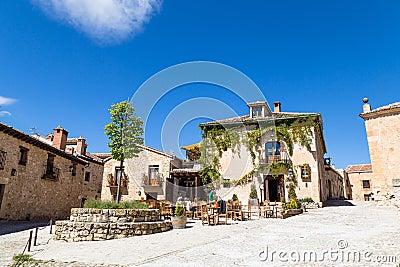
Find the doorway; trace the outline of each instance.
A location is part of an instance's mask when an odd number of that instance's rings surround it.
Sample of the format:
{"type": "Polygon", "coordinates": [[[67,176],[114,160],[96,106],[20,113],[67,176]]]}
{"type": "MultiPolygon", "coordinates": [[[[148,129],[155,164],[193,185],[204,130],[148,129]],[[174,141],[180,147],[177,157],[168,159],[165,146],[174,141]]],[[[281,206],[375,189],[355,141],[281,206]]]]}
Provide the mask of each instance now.
{"type": "Polygon", "coordinates": [[[282,185],[283,177],[279,176],[280,177],[275,178],[269,175],[265,177],[265,182],[264,186],[265,190],[264,195],[264,199],[267,200],[274,202],[280,202],[283,195],[283,187],[282,185]]]}
{"type": "Polygon", "coordinates": [[[5,188],[5,184],[0,184],[0,209],[1,211],[1,206],[4,194],[5,188]]]}
{"type": "Polygon", "coordinates": [[[328,199],[332,199],[332,185],[330,180],[328,180],[328,199]]]}

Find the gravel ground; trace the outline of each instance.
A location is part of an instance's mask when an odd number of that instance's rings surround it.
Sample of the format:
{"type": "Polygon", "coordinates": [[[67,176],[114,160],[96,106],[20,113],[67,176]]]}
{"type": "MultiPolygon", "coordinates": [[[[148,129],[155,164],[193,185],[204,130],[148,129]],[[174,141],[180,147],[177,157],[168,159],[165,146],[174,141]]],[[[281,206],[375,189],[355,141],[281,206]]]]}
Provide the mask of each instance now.
{"type": "MultiPolygon", "coordinates": [[[[353,202],[355,206],[334,206],[343,202],[332,202],[331,206],[320,209],[310,210],[303,214],[283,220],[270,218],[234,223],[230,225],[210,226],[203,226],[197,221],[190,222],[187,229],[171,231],[153,235],[106,241],[69,243],[52,240],[48,227],[39,232],[38,246],[34,247],[31,253],[35,259],[44,260],[39,266],[205,266],[289,266],[382,266],[384,261],[392,261],[385,266],[396,266],[391,256],[396,257],[397,263],[400,263],[400,215],[395,207],[377,207],[371,203],[353,202]],[[347,262],[347,255],[351,256],[347,262]]],[[[12,256],[22,252],[29,235],[29,230],[0,236],[0,266],[6,266],[11,263],[12,256]]]]}

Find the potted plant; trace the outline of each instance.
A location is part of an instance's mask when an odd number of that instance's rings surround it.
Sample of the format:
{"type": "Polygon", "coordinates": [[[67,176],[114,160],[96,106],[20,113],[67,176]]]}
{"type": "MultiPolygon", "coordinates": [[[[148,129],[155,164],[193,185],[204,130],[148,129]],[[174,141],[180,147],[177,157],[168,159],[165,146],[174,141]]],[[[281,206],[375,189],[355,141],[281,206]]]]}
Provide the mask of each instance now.
{"type": "Polygon", "coordinates": [[[175,214],[176,215],[172,216],[171,220],[173,228],[174,229],[184,229],[186,228],[187,218],[185,215],[185,209],[182,202],[178,202],[175,209],[175,214]]]}

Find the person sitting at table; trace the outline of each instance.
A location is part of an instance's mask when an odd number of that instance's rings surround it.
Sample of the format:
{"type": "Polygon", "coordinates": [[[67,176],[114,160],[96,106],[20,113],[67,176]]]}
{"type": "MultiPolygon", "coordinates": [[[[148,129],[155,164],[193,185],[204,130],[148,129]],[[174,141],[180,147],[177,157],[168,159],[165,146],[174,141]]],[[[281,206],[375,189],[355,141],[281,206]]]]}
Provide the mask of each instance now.
{"type": "Polygon", "coordinates": [[[189,198],[186,197],[184,200],[184,201],[186,205],[186,210],[189,211],[191,210],[191,207],[192,203],[189,198]]]}
{"type": "Polygon", "coordinates": [[[221,199],[217,201],[218,205],[218,213],[226,213],[226,201],[225,201],[221,199]]]}
{"type": "Polygon", "coordinates": [[[183,200],[183,198],[181,194],[180,193],[177,199],[177,202],[182,202],[183,200]]]}
{"type": "Polygon", "coordinates": [[[193,202],[190,203],[190,211],[195,212],[197,211],[197,207],[198,205],[197,200],[198,199],[194,198],[193,202]]]}
{"type": "Polygon", "coordinates": [[[211,189],[208,196],[208,201],[209,203],[213,201],[214,197],[213,195],[213,191],[211,189]]]}

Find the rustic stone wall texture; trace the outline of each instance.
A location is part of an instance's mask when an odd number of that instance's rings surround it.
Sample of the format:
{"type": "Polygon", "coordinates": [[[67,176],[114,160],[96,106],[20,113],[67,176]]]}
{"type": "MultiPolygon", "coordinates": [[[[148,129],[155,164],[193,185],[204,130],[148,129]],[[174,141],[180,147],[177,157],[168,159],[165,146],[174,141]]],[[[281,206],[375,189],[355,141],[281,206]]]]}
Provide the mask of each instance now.
{"type": "MultiPolygon", "coordinates": [[[[157,199],[161,200],[165,199],[166,186],[165,181],[169,177],[170,167],[170,163],[173,157],[160,154],[159,153],[147,150],[143,150],[139,153],[138,157],[127,159],[124,162],[125,173],[128,175],[128,182],[127,187],[123,189],[123,193],[121,197],[121,201],[126,201],[146,199],[145,192],[146,194],[145,188],[142,183],[144,175],[148,177],[149,173],[149,165],[159,165],[159,172],[164,178],[164,182],[160,185],[159,192],[157,195],[157,199]]],[[[120,162],[110,158],[104,165],[104,170],[102,188],[102,200],[113,200],[113,192],[109,185],[108,180],[109,174],[116,178],[116,168],[120,167],[120,162]]]]}
{"type": "Polygon", "coordinates": [[[365,124],[372,167],[373,173],[373,186],[372,190],[375,192],[376,200],[382,199],[387,193],[396,195],[400,198],[400,186],[393,187],[393,179],[400,179],[400,114],[397,113],[393,114],[388,114],[375,117],[365,120],[365,124]]]}
{"type": "Polygon", "coordinates": [[[351,173],[346,173],[349,179],[352,186],[352,199],[355,200],[360,200],[364,201],[365,200],[364,195],[370,195],[373,191],[373,187],[375,186],[375,182],[376,182],[374,178],[375,177],[372,172],[353,172],[351,173]],[[369,180],[370,182],[370,188],[363,188],[363,180],[369,180]]]}
{"type": "Polygon", "coordinates": [[[45,172],[49,152],[43,149],[10,136],[0,131],[0,151],[6,152],[4,169],[0,169],[0,184],[4,189],[4,193],[2,199],[0,199],[0,219],[16,220],[37,219],[55,219],[68,218],[72,207],[80,207],[83,199],[91,199],[100,198],[101,194],[101,183],[103,175],[103,165],[94,163],[84,164],[78,163],[76,167],[76,175],[73,176],[71,170],[73,162],[69,159],[55,154],[54,167],[60,170],[59,175],[57,180],[42,179],[45,172]],[[20,145],[28,150],[26,166],[19,164],[20,150],[20,145]],[[90,181],[85,181],[84,176],[87,171],[91,172],[90,181]]]}
{"type": "Polygon", "coordinates": [[[91,241],[95,241],[125,238],[140,235],[144,235],[164,232],[172,229],[172,222],[159,221],[160,215],[159,210],[155,209],[142,210],[138,209],[71,209],[71,216],[69,221],[56,221],[55,234],[54,238],[57,240],[64,240],[68,242],[91,241]]]}

